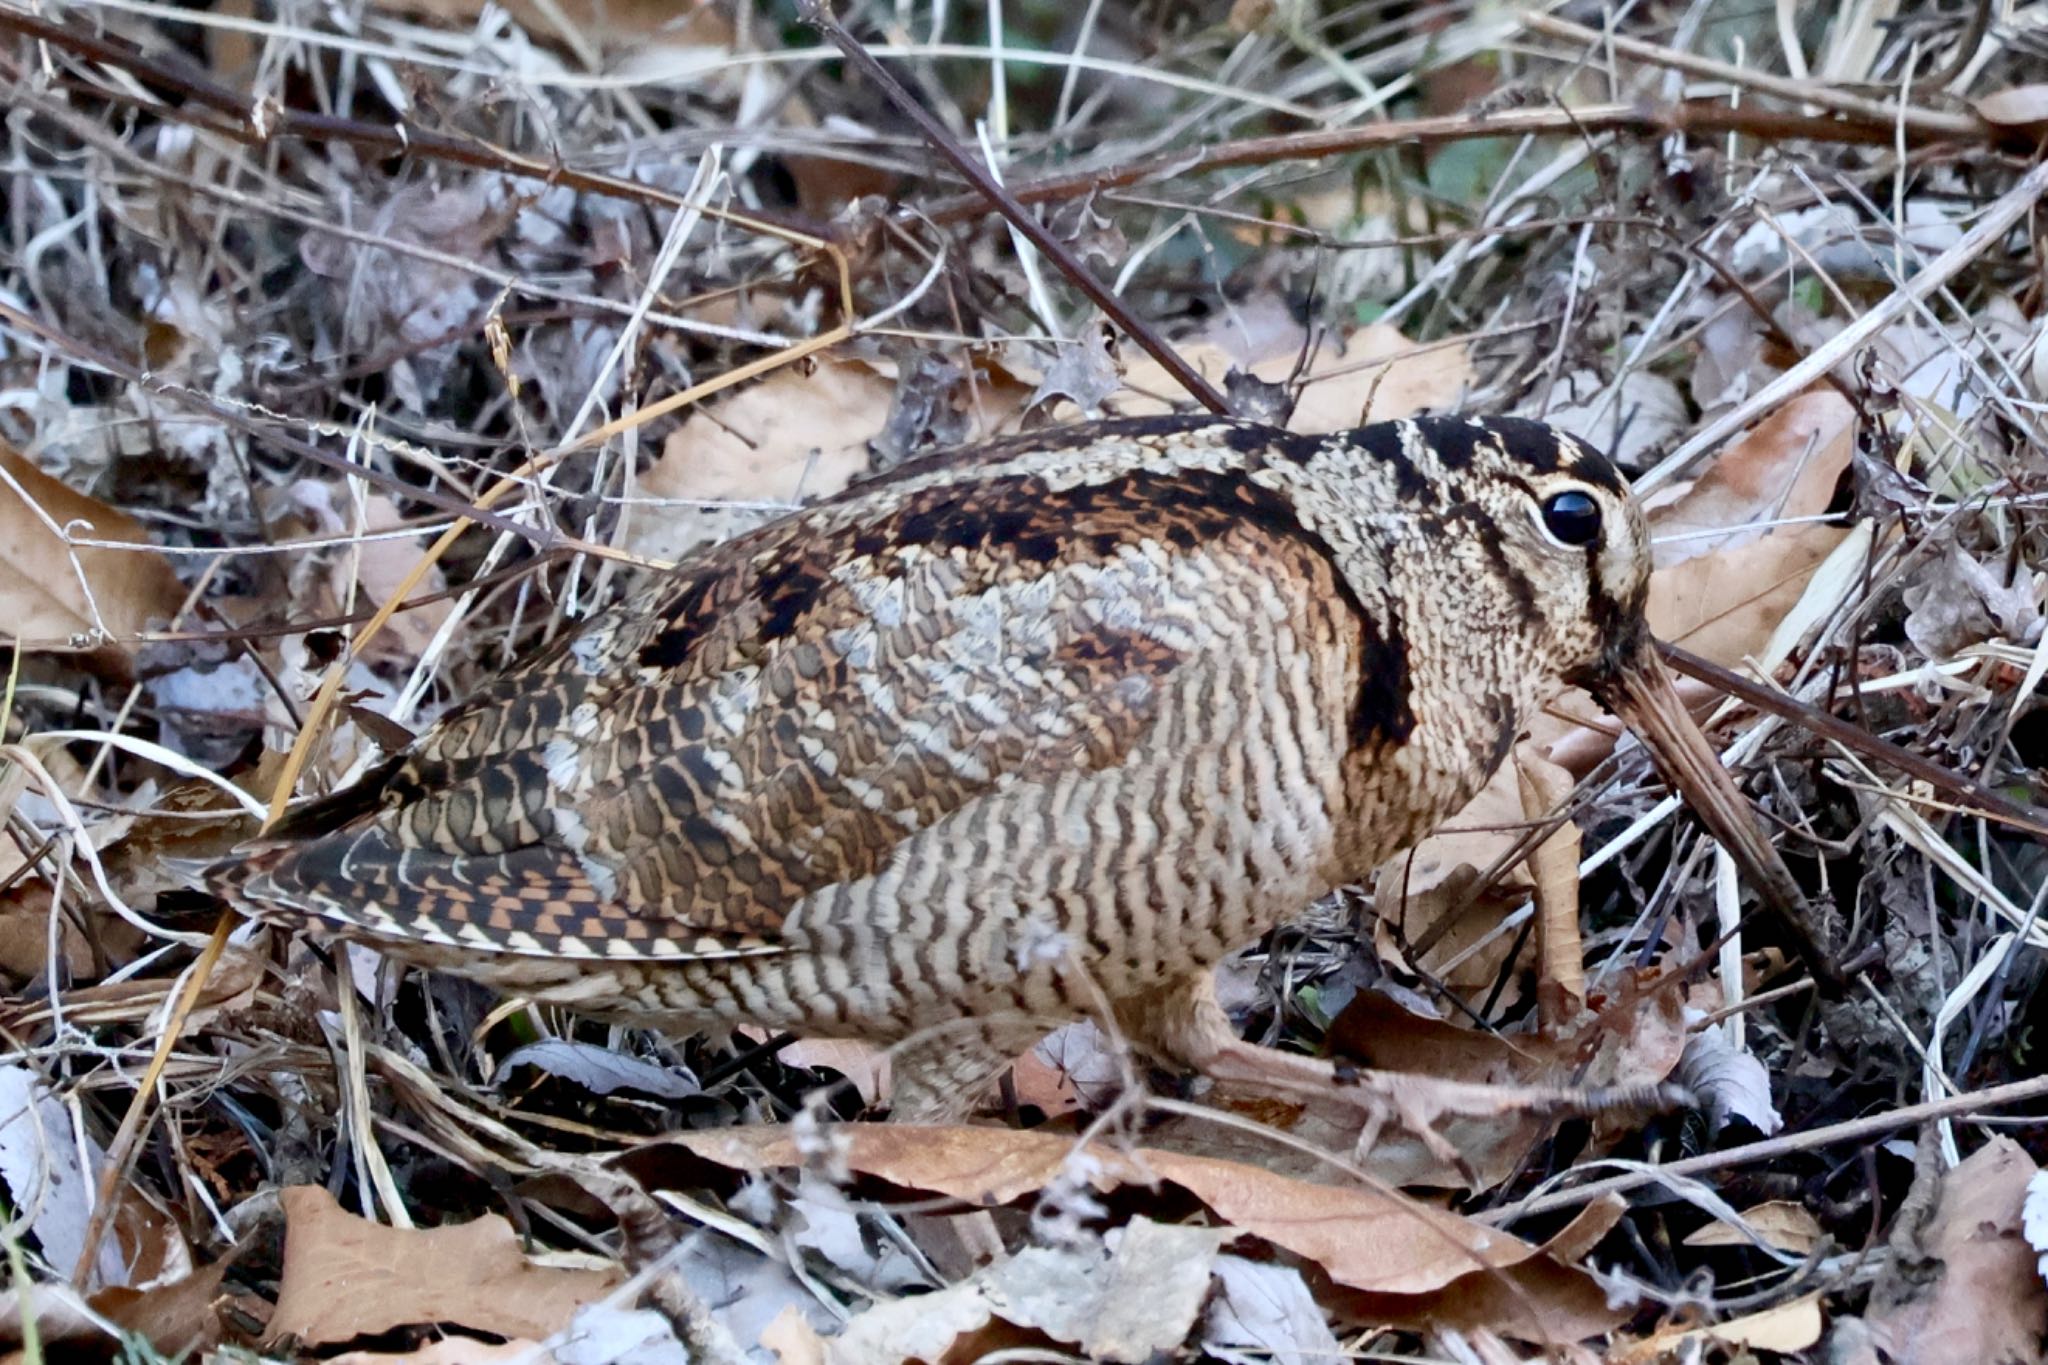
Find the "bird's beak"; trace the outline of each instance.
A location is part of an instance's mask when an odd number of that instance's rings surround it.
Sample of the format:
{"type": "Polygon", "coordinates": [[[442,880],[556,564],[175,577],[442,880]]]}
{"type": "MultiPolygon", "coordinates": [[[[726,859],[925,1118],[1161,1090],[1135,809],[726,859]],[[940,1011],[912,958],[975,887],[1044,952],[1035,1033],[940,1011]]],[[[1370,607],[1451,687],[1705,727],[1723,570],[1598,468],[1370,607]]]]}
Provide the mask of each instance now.
{"type": "Polygon", "coordinates": [[[1810,970],[1824,980],[1834,980],[1835,970],[1812,936],[1801,890],[1715,752],[1686,709],[1652,641],[1645,632],[1640,647],[1633,649],[1594,686],[1599,698],[1642,739],[1663,776],[1675,788],[1734,859],[1745,878],[1786,921],[1810,970]]]}

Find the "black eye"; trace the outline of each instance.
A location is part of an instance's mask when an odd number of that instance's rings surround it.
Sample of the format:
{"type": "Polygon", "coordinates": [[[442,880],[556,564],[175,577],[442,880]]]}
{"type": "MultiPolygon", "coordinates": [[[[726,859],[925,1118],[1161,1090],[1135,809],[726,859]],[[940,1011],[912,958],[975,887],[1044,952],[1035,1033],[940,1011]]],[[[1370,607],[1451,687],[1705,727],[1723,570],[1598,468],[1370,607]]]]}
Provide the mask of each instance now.
{"type": "Polygon", "coordinates": [[[1580,490],[1565,490],[1552,495],[1542,503],[1543,522],[1549,533],[1564,545],[1584,547],[1598,542],[1601,532],[1601,513],[1598,505],[1590,495],[1580,490]]]}

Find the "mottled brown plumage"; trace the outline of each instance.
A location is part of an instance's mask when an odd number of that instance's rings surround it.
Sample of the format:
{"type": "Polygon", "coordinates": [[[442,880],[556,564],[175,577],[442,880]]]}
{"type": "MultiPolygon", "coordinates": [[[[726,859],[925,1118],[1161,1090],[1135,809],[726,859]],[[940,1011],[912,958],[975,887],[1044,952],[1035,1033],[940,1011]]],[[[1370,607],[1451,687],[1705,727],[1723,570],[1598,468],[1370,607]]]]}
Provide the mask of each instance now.
{"type": "Polygon", "coordinates": [[[736,1022],[909,1045],[898,1061],[898,1108],[922,1116],[957,1112],[999,1068],[1049,1028],[1107,1003],[1137,1041],[1186,1064],[1303,1087],[1329,1083],[1325,1064],[1267,1054],[1230,1037],[1205,983],[1223,955],[1419,839],[1478,790],[1535,711],[1568,681],[1590,684],[1641,724],[1670,769],[1720,802],[1716,827],[1765,881],[1788,884],[1656,666],[1642,612],[1650,559],[1644,526],[1613,466],[1577,441],[1532,421],[1425,418],[1320,437],[1201,417],[1123,421],[1040,433],[923,460],[707,551],[490,686],[362,783],[303,810],[267,844],[216,870],[215,885],[246,912],[366,941],[395,955],[594,1014],[679,1030],[736,1022]]]}

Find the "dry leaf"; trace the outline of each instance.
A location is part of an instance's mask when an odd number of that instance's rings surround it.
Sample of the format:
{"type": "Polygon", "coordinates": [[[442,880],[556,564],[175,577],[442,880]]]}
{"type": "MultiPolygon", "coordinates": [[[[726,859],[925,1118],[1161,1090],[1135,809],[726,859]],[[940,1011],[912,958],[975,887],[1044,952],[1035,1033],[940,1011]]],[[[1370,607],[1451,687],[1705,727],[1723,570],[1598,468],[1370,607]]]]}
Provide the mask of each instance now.
{"type": "MultiPolygon", "coordinates": [[[[1570,1017],[1584,998],[1585,986],[1579,918],[1579,885],[1580,839],[1577,827],[1568,819],[1563,821],[1529,854],[1528,867],[1533,878],[1542,986],[1558,988],[1566,999],[1550,1013],[1553,1022],[1570,1017]]],[[[1524,816],[1532,822],[1541,821],[1566,805],[1575,784],[1570,774],[1525,743],[1514,751],[1514,765],[1524,816]]],[[[1547,991],[1539,997],[1539,1006],[1550,998],[1547,991]]]]}
{"type": "MultiPolygon", "coordinates": [[[[1410,416],[1424,410],[1455,410],[1472,382],[1469,352],[1462,341],[1416,346],[1391,325],[1373,324],[1355,331],[1339,345],[1318,352],[1287,428],[1298,432],[1318,433],[1350,429],[1362,424],[1410,416]]],[[[1200,342],[1180,347],[1183,358],[1219,389],[1233,366],[1274,384],[1288,380],[1300,359],[1296,339],[1282,335],[1250,357],[1227,344],[1200,342]]],[[[1124,374],[1124,392],[1107,399],[1104,409],[1119,416],[1166,412],[1182,396],[1178,384],[1149,356],[1132,361],[1124,374]]]]}
{"type": "MultiPolygon", "coordinates": [[[[429,548],[429,537],[366,539],[359,548],[340,552],[335,557],[336,592],[339,599],[346,591],[345,575],[354,572],[358,586],[358,609],[383,605],[395,595],[429,548]]],[[[383,635],[391,637],[383,651],[409,658],[418,657],[453,609],[451,601],[440,600],[405,609],[392,617],[383,635]]],[[[367,495],[360,530],[369,535],[399,528],[405,521],[389,498],[381,494],[367,495]]],[[[407,597],[418,598],[442,592],[447,584],[439,564],[431,567],[407,597]]],[[[369,647],[374,655],[380,648],[374,639],[369,647]]]]}
{"type": "Polygon", "coordinates": [[[1702,1347],[1714,1344],[1739,1349],[1787,1354],[1804,1351],[1817,1343],[1824,1326],[1818,1291],[1785,1303],[1714,1325],[1692,1328],[1668,1328],[1608,1357],[1618,1365],[1649,1365],[1653,1362],[1700,1357],[1702,1347]]]}
{"type": "Polygon", "coordinates": [[[1227,1255],[1217,1257],[1214,1268],[1219,1288],[1207,1315],[1201,1344],[1203,1357],[1234,1365],[1304,1365],[1343,1358],[1342,1349],[1298,1269],[1227,1255]]]}
{"type": "Polygon", "coordinates": [[[1751,1231],[1769,1246],[1796,1255],[1806,1255],[1817,1245],[1822,1235],[1820,1223],[1804,1206],[1790,1201],[1770,1201],[1742,1211],[1740,1216],[1749,1231],[1730,1223],[1718,1221],[1697,1229],[1683,1240],[1685,1245],[1698,1247],[1715,1246],[1753,1246],[1751,1231]]]}
{"type": "Polygon", "coordinates": [[[125,642],[155,622],[168,622],[180,608],[186,594],[167,558],[153,548],[126,550],[69,546],[51,525],[86,538],[148,546],[151,540],[142,525],[126,514],[74,490],[40,470],[13,448],[0,442],[0,632],[32,648],[49,650],[102,649],[110,663],[125,659],[125,642]]]}
{"type": "Polygon", "coordinates": [[[1732,1119],[1742,1119],[1768,1138],[1783,1128],[1783,1120],[1771,1098],[1770,1075],[1758,1059],[1731,1043],[1723,1025],[1712,1025],[1690,1035],[1678,1068],[1678,1081],[1694,1092],[1708,1117],[1710,1131],[1717,1133],[1732,1119]]]}
{"type": "Polygon", "coordinates": [[[1972,106],[1985,121],[2000,127],[2035,132],[2048,128],[2048,84],[2030,84],[1996,91],[1971,101],[1972,106]]]}
{"type": "Polygon", "coordinates": [[[1079,1349],[1088,1359],[1136,1365],[1178,1347],[1190,1333],[1208,1293],[1218,1248],[1236,1234],[1228,1229],[1171,1226],[1136,1217],[1110,1234],[1114,1247],[1091,1243],[1028,1247],[943,1290],[878,1305],[854,1317],[824,1348],[829,1365],[897,1365],[901,1362],[953,1360],[959,1339],[979,1334],[998,1321],[1079,1349]]]}
{"type": "Polygon", "coordinates": [[[777,1053],[777,1060],[791,1067],[822,1068],[837,1072],[853,1085],[865,1105],[874,1106],[885,1104],[889,1098],[892,1069],[888,1049],[850,1039],[812,1038],[790,1043],[777,1053]]]}
{"type": "Polygon", "coordinates": [[[1692,425],[1684,398],[1675,383],[1649,369],[1633,368],[1624,372],[1617,391],[1606,376],[1591,370],[1576,371],[1559,382],[1540,411],[1530,408],[1524,413],[1585,440],[1625,467],[1637,467],[1651,462],[1656,452],[1674,443],[1692,425]]]}
{"type": "Polygon", "coordinates": [[[826,1365],[827,1342],[793,1304],[786,1307],[759,1335],[759,1345],[774,1352],[780,1365],[826,1365]]]}
{"type": "Polygon", "coordinates": [[[1693,558],[1652,576],[1646,612],[1654,634],[1715,662],[1731,666],[1765,648],[1781,619],[1799,602],[1812,575],[1848,533],[1843,529],[1818,523],[1779,529],[1754,543],[1693,558]]]}
{"type": "Polygon", "coordinates": [[[1485,1332],[1558,1347],[1610,1332],[1630,1316],[1629,1310],[1610,1301],[1608,1291],[1590,1276],[1565,1263],[1581,1256],[1617,1224],[1626,1206],[1616,1195],[1593,1203],[1530,1258],[1501,1271],[1477,1272],[1463,1276],[1436,1292],[1405,1304],[1392,1295],[1340,1290],[1324,1292],[1319,1298],[1334,1314],[1359,1326],[1422,1324],[1436,1331],[1485,1332]]]}
{"type": "Polygon", "coordinates": [[[1873,1292],[1867,1323],[1884,1343],[1894,1365],[1978,1365],[1982,1362],[2039,1362],[2043,1334],[2048,1331],[2048,1292],[2036,1270],[2036,1254],[2023,1237],[2022,1206],[2036,1165],[2016,1142],[1996,1135],[1985,1146],[1943,1177],[1938,1207],[1917,1241],[1938,1270],[1931,1278],[1921,1266],[1888,1275],[1873,1292]]]}
{"type": "Polygon", "coordinates": [[[1036,1104],[1050,1116],[1101,1105],[1126,1083],[1131,1073],[1128,1061],[1110,1037],[1091,1020],[1078,1020],[1049,1034],[1013,1065],[1013,1078],[1019,1104],[1036,1104]]]}
{"type": "Polygon", "coordinates": [[[1813,574],[1849,533],[1843,528],[1812,522],[1761,529],[1758,522],[1824,513],[1854,449],[1854,415],[1844,400],[1831,391],[1806,394],[1782,407],[1733,446],[1682,496],[1651,513],[1657,568],[1652,577],[1647,612],[1654,633],[1716,662],[1731,665],[1763,650],[1786,615],[1801,599],[1813,574]]]}
{"type": "MultiPolygon", "coordinates": [[[[77,1128],[74,1114],[56,1097],[37,1072],[17,1063],[0,1064],[0,1182],[4,1182],[8,1208],[25,1211],[26,1223],[48,1261],[68,1275],[84,1253],[95,1191],[106,1156],[97,1142],[77,1128]]],[[[120,1249],[111,1238],[101,1240],[88,1276],[95,1284],[116,1285],[131,1283],[120,1249]]]]}
{"type": "Polygon", "coordinates": [[[116,1325],[145,1339],[160,1355],[172,1359],[195,1354],[220,1342],[225,1328],[215,1307],[225,1273],[235,1257],[231,1254],[198,1271],[169,1284],[142,1289],[111,1288],[92,1295],[91,1305],[116,1325]]]}
{"type": "MultiPolygon", "coordinates": [[[[1074,1139],[1056,1134],[973,1127],[855,1124],[833,1129],[830,1161],[899,1186],[983,1205],[1008,1204],[1063,1178],[1084,1180],[1098,1190],[1164,1181],[1186,1189],[1225,1222],[1317,1263],[1339,1284],[1396,1296],[1429,1294],[1471,1273],[1520,1265],[1544,1254],[1534,1245],[1450,1213],[1372,1189],[1315,1185],[1240,1163],[1147,1148],[1125,1152],[1100,1146],[1079,1150],[1074,1139]]],[[[660,1173],[649,1164],[665,1146],[676,1146],[730,1169],[751,1172],[805,1165],[808,1147],[778,1126],[677,1134],[628,1158],[634,1169],[652,1178],[660,1173]]]]}
{"type": "Polygon", "coordinates": [[[1823,1326],[1820,1295],[1817,1291],[1782,1305],[1738,1318],[1703,1330],[1702,1335],[1727,1346],[1787,1354],[1805,1350],[1818,1342],[1823,1326]]]}
{"type": "Polygon", "coordinates": [[[893,384],[864,365],[826,360],[813,367],[787,366],[698,410],[665,440],[660,458],[637,479],[636,498],[712,504],[699,506],[635,502],[628,512],[626,547],[650,558],[676,560],[703,544],[715,542],[766,521],[796,501],[836,493],[869,465],[868,442],[886,427],[891,408],[893,384]]]}
{"type": "Polygon", "coordinates": [[[268,1328],[272,1340],[291,1337],[306,1345],[334,1344],[408,1325],[451,1324],[500,1336],[542,1339],[566,1325],[577,1307],[602,1296],[620,1280],[616,1270],[559,1269],[529,1262],[509,1222],[494,1214],[463,1224],[416,1231],[386,1227],[348,1213],[320,1186],[292,1186],[281,1193],[286,1222],[284,1261],[276,1307],[268,1328]]]}
{"type": "Polygon", "coordinates": [[[1903,628],[1908,639],[1930,659],[1945,659],[1984,640],[2001,639],[2022,645],[2037,643],[2042,637],[2044,588],[2048,588],[2048,576],[2023,563],[2012,569],[2010,583],[2005,568],[1990,566],[1953,545],[1946,556],[1925,571],[1901,596],[1909,612],[1903,628]]]}
{"type": "Polygon", "coordinates": [[[1757,525],[1775,519],[1814,516],[1825,512],[1854,452],[1855,412],[1840,394],[1827,390],[1804,394],[1783,405],[1726,451],[1679,497],[1658,507],[1650,516],[1655,562],[1660,570],[1693,558],[1755,541],[1772,532],[1757,525]]]}

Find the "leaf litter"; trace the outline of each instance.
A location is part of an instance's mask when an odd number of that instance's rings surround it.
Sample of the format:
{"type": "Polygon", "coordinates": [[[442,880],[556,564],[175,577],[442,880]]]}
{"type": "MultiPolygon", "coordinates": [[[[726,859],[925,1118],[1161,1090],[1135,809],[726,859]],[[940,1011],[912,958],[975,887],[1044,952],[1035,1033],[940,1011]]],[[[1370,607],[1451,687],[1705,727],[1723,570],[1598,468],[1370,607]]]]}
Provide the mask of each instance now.
{"type": "MultiPolygon", "coordinates": [[[[318,16],[277,8],[67,6],[0,39],[13,136],[0,298],[0,626],[14,643],[2,743],[0,1164],[19,1264],[4,1320],[20,1357],[139,1360],[191,1352],[360,1361],[966,1360],[997,1352],[1106,1359],[2041,1359],[2040,1089],[1978,1111],[1963,1101],[2037,1078],[2046,852],[2037,830],[1695,684],[1689,695],[1818,903],[1854,990],[1818,994],[1647,765],[1585,697],[1563,697],[1446,830],[1224,964],[1221,992],[1247,1037],[1455,1083],[1687,1090],[1675,1112],[1625,1106],[1564,1125],[1518,1113],[1444,1125],[1456,1163],[1397,1132],[1354,1154],[1351,1119],[1156,1073],[1106,1028],[1075,1024],[1023,1058],[982,1126],[930,1131],[847,1122],[887,1101],[887,1055],[840,1039],[680,1039],[603,1027],[242,926],[196,993],[158,1078],[139,1086],[209,923],[175,872],[246,837],[336,662],[343,701],[294,794],[338,784],[658,566],[930,449],[1102,414],[1186,409],[1176,383],[992,219],[959,210],[906,123],[763,9],[436,1],[318,16]],[[540,453],[501,512],[422,563],[457,507],[540,453]],[[662,401],[767,358],[747,381],[671,410],[662,401]],[[361,622],[399,593],[414,604],[366,642],[361,622]]],[[[2044,89],[2021,31],[1933,7],[1622,21],[1613,42],[1548,14],[1388,19],[1218,2],[1196,20],[1011,6],[1002,61],[963,15],[912,4],[866,40],[955,45],[901,58],[956,129],[982,123],[1009,185],[1076,170],[1100,180],[1048,195],[1047,221],[1214,386],[1302,432],[1431,410],[1542,415],[1613,451],[1644,489],[1658,558],[1649,611],[1658,634],[2039,810],[2048,750],[2041,303],[2023,226],[1955,255],[2028,184],[2044,89]],[[1309,122],[1340,130],[1389,114],[1462,121],[1432,140],[1298,158],[1246,140],[1309,122]],[[1605,132],[1601,101],[1676,99],[1668,75],[1740,51],[1654,126],[1605,132]],[[1574,107],[1551,131],[1502,138],[1503,119],[1554,112],[1532,89],[1574,107]]]]}

